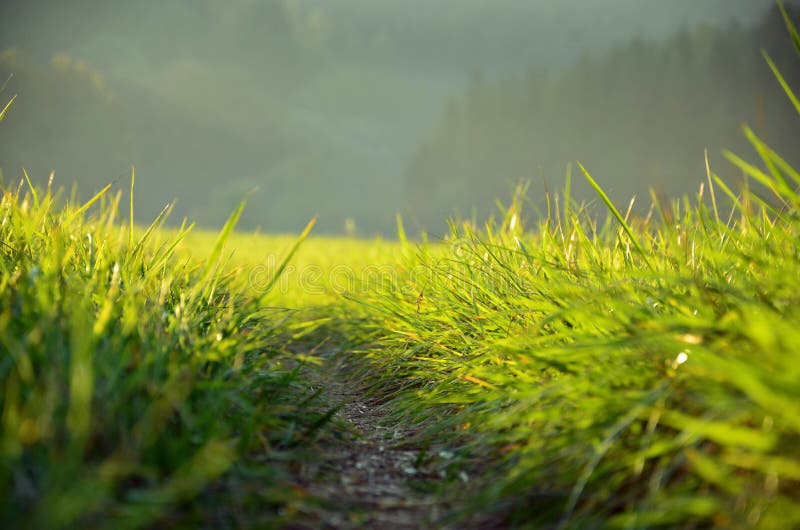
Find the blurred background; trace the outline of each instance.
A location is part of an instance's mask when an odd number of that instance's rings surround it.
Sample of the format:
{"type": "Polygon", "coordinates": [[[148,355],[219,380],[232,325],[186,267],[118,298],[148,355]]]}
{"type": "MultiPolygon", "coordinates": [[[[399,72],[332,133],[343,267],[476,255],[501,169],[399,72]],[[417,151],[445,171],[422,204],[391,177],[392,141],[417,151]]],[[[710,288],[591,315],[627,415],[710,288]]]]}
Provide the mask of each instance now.
{"type": "MultiPolygon", "coordinates": [[[[0,83],[8,80],[1,100],[20,95],[0,128],[0,166],[6,186],[19,180],[25,167],[34,181],[44,184],[53,170],[60,186],[77,184],[83,198],[115,179],[125,189],[132,164],[136,167],[137,220],[148,223],[169,200],[178,200],[172,223],[186,216],[207,228],[218,227],[244,195],[255,188],[239,227],[267,232],[293,232],[318,212],[320,233],[393,236],[395,213],[403,213],[407,227],[442,233],[446,216],[454,214],[481,219],[495,211],[494,199],[507,199],[515,183],[529,179],[531,202],[540,205],[546,189],[562,189],[568,163],[579,159],[615,200],[625,204],[634,193],[646,209],[650,186],[667,196],[695,193],[705,177],[704,148],[717,172],[736,179],[720,154],[725,147],[747,156],[751,152],[739,129],[746,122],[792,163],[800,162],[798,120],[760,54],[765,48],[795,86],[800,86],[800,68],[773,0],[242,0],[139,0],[132,2],[101,0],[8,0],[0,3],[0,83]]],[[[576,174],[573,190],[578,198],[593,198],[576,174]]]]}

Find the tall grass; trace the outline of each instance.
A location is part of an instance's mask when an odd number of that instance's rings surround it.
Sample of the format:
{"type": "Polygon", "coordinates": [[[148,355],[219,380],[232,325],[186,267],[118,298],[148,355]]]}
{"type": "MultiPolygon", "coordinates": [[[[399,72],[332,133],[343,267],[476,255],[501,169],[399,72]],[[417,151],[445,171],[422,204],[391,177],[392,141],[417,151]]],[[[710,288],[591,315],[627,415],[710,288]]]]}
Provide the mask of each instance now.
{"type": "MultiPolygon", "coordinates": [[[[453,223],[446,244],[407,241],[401,223],[391,274],[368,265],[352,277],[369,277],[367,293],[350,292],[349,301],[331,303],[337,283],[318,274],[335,270],[341,259],[357,264],[377,249],[349,242],[315,243],[322,254],[347,253],[346,257],[325,255],[330,271],[309,268],[321,303],[303,315],[313,315],[313,321],[285,317],[289,313],[267,307],[297,243],[265,273],[252,276],[253,255],[231,262],[229,240],[243,237],[232,233],[242,207],[235,211],[214,242],[203,243],[202,260],[185,252],[190,226],[175,231],[161,229],[169,206],[149,228],[136,228],[131,219],[119,219],[120,194],[112,195],[109,186],[83,205],[33,186],[28,178],[0,198],[0,526],[4,528],[268,527],[292,523],[295,513],[308,510],[308,495],[295,485],[300,460],[314,457],[314,440],[331,415],[307,393],[303,362],[311,357],[309,345],[286,343],[318,330],[335,338],[336,350],[362,343],[355,353],[374,391],[388,400],[405,420],[420,423],[413,447],[423,448],[415,464],[423,466],[444,446],[442,495],[460,501],[450,520],[533,528],[800,528],[800,174],[749,129],[744,130],[758,153],[759,163],[727,154],[753,184],[737,191],[709,169],[697,196],[654,205],[646,219],[614,205],[587,169],[579,167],[610,212],[604,222],[568,194],[548,199],[548,215],[533,229],[525,229],[522,188],[498,219],[479,229],[468,223],[453,223]]],[[[313,306],[314,298],[293,288],[277,294],[313,306]]],[[[790,100],[798,100],[767,57],[790,100]]],[[[791,38],[800,51],[800,37],[786,16],[791,38]]]]}
{"type": "Polygon", "coordinates": [[[0,444],[0,527],[11,528],[140,527],[166,523],[193,526],[277,525],[287,520],[302,493],[291,485],[288,466],[301,457],[322,416],[298,380],[302,365],[286,353],[277,337],[283,322],[279,313],[264,311],[261,297],[248,294],[245,283],[226,269],[225,240],[232,230],[241,208],[230,219],[204,262],[175,252],[190,226],[166,238],[159,228],[169,208],[147,229],[135,231],[117,216],[121,195],[111,196],[107,188],[85,204],[71,204],[54,191],[23,185],[4,190],[0,204],[0,444]]]}
{"type": "MultiPolygon", "coordinates": [[[[800,258],[797,243],[800,232],[800,175],[747,128],[746,132],[761,158],[759,165],[728,155],[748,177],[758,182],[772,197],[761,196],[749,186],[737,193],[711,170],[697,197],[655,204],[644,220],[618,210],[585,168],[581,170],[612,213],[603,224],[569,198],[550,200],[549,216],[533,230],[523,230],[520,193],[499,219],[478,230],[473,225],[452,223],[449,245],[407,245],[400,269],[408,271],[397,285],[356,300],[375,315],[371,331],[382,337],[361,353],[371,366],[374,388],[391,396],[406,416],[425,426],[422,441],[456,446],[465,466],[476,457],[465,516],[488,513],[510,525],[537,528],[586,528],[719,527],[779,529],[800,527],[800,258]],[[727,194],[730,210],[720,211],[727,194]]],[[[795,43],[800,42],[787,16],[795,43]]]]}

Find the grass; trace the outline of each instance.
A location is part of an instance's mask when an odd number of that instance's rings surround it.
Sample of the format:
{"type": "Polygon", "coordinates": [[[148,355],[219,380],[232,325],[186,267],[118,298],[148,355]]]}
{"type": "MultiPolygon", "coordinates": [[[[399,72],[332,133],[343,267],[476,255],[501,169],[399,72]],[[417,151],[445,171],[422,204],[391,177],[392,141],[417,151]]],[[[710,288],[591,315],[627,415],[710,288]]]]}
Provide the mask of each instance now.
{"type": "MultiPolygon", "coordinates": [[[[548,215],[532,228],[524,227],[524,187],[496,219],[481,227],[455,221],[443,242],[409,242],[399,222],[399,242],[307,237],[313,222],[299,238],[235,233],[239,207],[219,234],[162,227],[168,209],[148,228],[119,217],[120,195],[107,188],[83,205],[27,183],[3,190],[0,209],[0,525],[5,528],[140,527],[279,527],[297,522],[315,503],[296,478],[303,462],[320,458],[326,437],[337,428],[329,407],[309,386],[325,379],[317,347],[347,356],[354,378],[394,411],[393,420],[414,425],[417,466],[440,465],[442,480],[428,485],[455,506],[442,522],[537,528],[790,528],[800,526],[800,203],[800,175],[748,129],[744,130],[761,160],[755,164],[728,154],[751,183],[736,191],[710,170],[697,196],[660,204],[656,199],[646,219],[614,206],[587,168],[579,167],[610,214],[601,220],[565,193],[548,199],[548,215]]],[[[787,26],[799,50],[800,39],[787,16],[787,26]]],[[[797,99],[775,71],[791,100],[797,99]]]]}
{"type": "Polygon", "coordinates": [[[469,225],[453,226],[452,248],[418,248],[405,259],[405,268],[423,272],[365,303],[381,336],[364,354],[377,388],[398,375],[411,383],[393,396],[408,419],[430,426],[429,441],[458,446],[466,461],[477,456],[487,470],[476,481],[468,511],[496,511],[510,523],[561,528],[691,526],[785,528],[800,525],[800,386],[800,325],[797,240],[800,220],[794,207],[770,217],[766,206],[750,212],[743,205],[754,200],[746,197],[739,202],[737,220],[725,225],[700,202],[693,205],[676,202],[664,213],[670,224],[638,221],[599,225],[579,211],[544,222],[533,232],[514,227],[518,204],[508,208],[502,224],[479,232],[469,225]]]}
{"type": "MultiPolygon", "coordinates": [[[[610,213],[604,223],[589,214],[586,205],[554,197],[547,215],[533,230],[522,229],[523,189],[499,218],[482,228],[453,222],[447,245],[406,245],[398,262],[399,281],[353,298],[373,320],[362,326],[366,346],[361,353],[375,392],[390,395],[403,417],[424,427],[421,443],[458,447],[462,465],[475,473],[458,517],[488,516],[514,526],[572,528],[728,527],[785,528],[800,526],[800,326],[797,240],[800,175],[746,127],[745,132],[762,160],[753,165],[729,153],[728,157],[753,183],[736,192],[710,170],[697,196],[663,204],[655,201],[647,219],[636,218],[617,209],[583,165],[581,170],[610,213]]],[[[445,495],[465,487],[445,484],[445,495]]],[[[796,100],[787,84],[781,83],[791,100],[796,100]]],[[[787,24],[797,44],[797,34],[787,17],[787,24]]]]}
{"type": "MultiPolygon", "coordinates": [[[[342,294],[357,292],[372,278],[392,275],[395,257],[400,245],[395,241],[377,239],[370,241],[339,237],[316,236],[312,234],[297,250],[270,291],[267,302],[272,306],[296,309],[306,309],[340,304],[342,294]]],[[[263,295],[266,288],[296,242],[298,236],[284,235],[267,235],[248,233],[231,233],[227,244],[232,250],[230,265],[236,268],[239,276],[246,282],[248,294],[252,296],[263,295]]],[[[192,231],[178,244],[178,250],[193,254],[203,259],[210,250],[217,234],[206,231],[192,231]]]]}
{"type": "MultiPolygon", "coordinates": [[[[481,228],[453,222],[447,246],[406,245],[398,270],[411,271],[390,288],[356,299],[373,317],[374,343],[362,351],[376,392],[389,392],[402,416],[425,427],[422,442],[457,447],[463,465],[477,471],[457,517],[487,516],[511,526],[561,528],[737,527],[786,529],[800,525],[800,313],[797,240],[800,229],[800,175],[748,129],[744,130],[762,160],[754,165],[730,153],[728,157],[753,183],[736,192],[710,170],[697,196],[663,204],[655,199],[648,218],[635,218],[615,207],[585,167],[579,167],[610,213],[604,223],[589,214],[587,205],[555,197],[548,204],[548,216],[532,230],[523,230],[521,211],[526,190],[522,190],[498,219],[481,228]]],[[[792,101],[796,100],[787,84],[781,83],[792,101]]],[[[796,44],[798,35],[786,17],[796,44]]]]}
{"type": "Polygon", "coordinates": [[[0,377],[2,421],[0,448],[0,520],[3,527],[70,528],[80,526],[140,527],[166,521],[190,526],[232,524],[244,517],[279,524],[300,494],[286,486],[290,478],[288,468],[313,438],[322,411],[299,379],[304,364],[287,352],[285,335],[292,329],[283,313],[264,308],[263,294],[254,297],[236,276],[225,272],[224,242],[235,221],[235,214],[204,260],[192,259],[179,249],[187,232],[167,234],[156,224],[135,234],[121,227],[117,214],[120,197],[98,196],[94,204],[55,206],[62,200],[49,190],[6,189],[0,202],[0,283],[3,293],[0,303],[0,377]]]}

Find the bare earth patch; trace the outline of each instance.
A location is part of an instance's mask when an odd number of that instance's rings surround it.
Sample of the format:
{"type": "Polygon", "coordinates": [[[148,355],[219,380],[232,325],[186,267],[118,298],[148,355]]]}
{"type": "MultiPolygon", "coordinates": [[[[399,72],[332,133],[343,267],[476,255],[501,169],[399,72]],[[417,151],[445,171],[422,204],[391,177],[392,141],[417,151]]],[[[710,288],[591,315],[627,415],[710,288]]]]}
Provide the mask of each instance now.
{"type": "Polygon", "coordinates": [[[300,471],[300,482],[312,497],[320,499],[319,509],[309,514],[291,528],[351,528],[396,529],[447,528],[439,520],[448,509],[435,494],[421,491],[421,482],[440,479],[418,463],[421,448],[410,446],[407,441],[411,434],[411,427],[406,425],[393,425],[387,422],[389,414],[384,405],[365,397],[358,384],[340,362],[330,359],[324,372],[317,384],[323,387],[323,395],[329,404],[341,406],[332,420],[342,422],[346,435],[326,441],[321,447],[327,458],[321,463],[309,464],[300,471]]]}

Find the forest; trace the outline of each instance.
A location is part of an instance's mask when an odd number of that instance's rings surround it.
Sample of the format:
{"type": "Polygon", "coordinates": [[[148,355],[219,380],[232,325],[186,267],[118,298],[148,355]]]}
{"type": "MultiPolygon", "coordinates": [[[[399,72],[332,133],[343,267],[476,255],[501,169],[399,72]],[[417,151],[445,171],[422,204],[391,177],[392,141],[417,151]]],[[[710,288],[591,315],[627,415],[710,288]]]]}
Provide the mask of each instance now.
{"type": "MultiPolygon", "coordinates": [[[[725,5],[749,19],[705,16],[714,6],[685,9],[696,18],[673,21],[673,30],[655,26],[646,34],[603,31],[601,9],[578,15],[554,6],[544,10],[575,29],[555,32],[534,7],[507,0],[495,11],[476,6],[454,11],[429,7],[425,24],[408,25],[414,9],[342,4],[327,8],[311,2],[235,2],[225,9],[213,3],[173,3],[165,11],[158,2],[140,2],[120,9],[104,2],[82,0],[83,9],[67,9],[58,2],[37,2],[30,10],[8,4],[0,17],[0,74],[10,92],[22,94],[0,135],[0,154],[7,183],[20,177],[24,167],[35,183],[45,184],[53,170],[62,184],[77,182],[81,193],[90,194],[137,166],[141,222],[158,214],[166,200],[176,199],[174,223],[186,216],[209,228],[218,227],[246,193],[254,206],[243,214],[242,227],[272,232],[299,231],[308,214],[320,214],[319,232],[342,235],[348,226],[362,236],[393,236],[397,212],[409,217],[412,231],[445,232],[444,217],[455,214],[484,218],[494,212],[494,196],[510,193],[518,182],[533,181],[531,201],[540,209],[544,188],[559,189],[570,163],[578,159],[605,176],[611,193],[622,201],[635,194],[647,202],[647,187],[656,184],[668,197],[695,191],[704,173],[704,149],[713,161],[722,161],[721,150],[746,148],[738,129],[745,122],[791,153],[798,149],[791,133],[792,117],[759,53],[768,49],[789,80],[798,78],[797,64],[789,60],[779,14],[747,2],[725,5]],[[188,22],[193,31],[175,31],[188,22]],[[590,50],[584,42],[600,42],[590,50]]],[[[617,9],[622,24],[633,18],[636,8],[617,9]]]]}
{"type": "MultiPolygon", "coordinates": [[[[645,210],[650,201],[649,188],[667,198],[695,192],[705,176],[704,150],[717,166],[724,164],[723,149],[747,153],[747,142],[739,128],[746,123],[797,164],[800,139],[793,131],[796,124],[791,102],[780,97],[781,87],[774,82],[760,50],[771,56],[791,85],[800,82],[800,68],[787,45],[781,17],[776,9],[751,30],[734,23],[720,30],[704,26],[682,31],[659,44],[637,39],[598,58],[585,57],[573,67],[555,74],[535,69],[515,78],[493,81],[476,74],[465,94],[451,98],[433,133],[420,147],[406,175],[407,199],[427,226],[437,218],[436,204],[450,204],[468,218],[475,210],[481,218],[493,211],[493,195],[525,179],[534,183],[533,189],[558,191],[571,161],[579,160],[604,178],[611,195],[621,202],[638,195],[645,210]]],[[[578,197],[589,198],[590,189],[585,185],[578,197]]],[[[532,197],[537,206],[543,206],[543,197],[532,197]]]]}

